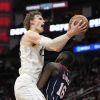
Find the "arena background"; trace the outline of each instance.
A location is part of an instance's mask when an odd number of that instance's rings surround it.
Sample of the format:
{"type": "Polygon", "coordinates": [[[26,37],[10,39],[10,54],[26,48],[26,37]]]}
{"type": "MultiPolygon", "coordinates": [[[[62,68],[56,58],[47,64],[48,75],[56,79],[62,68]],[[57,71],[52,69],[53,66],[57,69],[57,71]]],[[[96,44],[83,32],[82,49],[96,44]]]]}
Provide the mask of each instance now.
{"type": "MultiPolygon", "coordinates": [[[[74,15],[76,14],[80,14],[84,15],[88,18],[89,22],[89,28],[86,34],[81,34],[80,36],[76,36],[71,39],[66,45],[63,50],[69,50],[73,52],[76,58],[75,62],[72,66],[71,71],[72,69],[72,75],[73,79],[72,83],[65,100],[100,100],[100,0],[0,0],[0,100],[15,100],[14,96],[14,92],[13,89],[15,80],[18,75],[18,68],[20,67],[19,50],[19,42],[22,35],[25,30],[23,27],[23,20],[25,16],[26,13],[32,10],[38,10],[42,12],[45,19],[47,21],[45,27],[45,32],[41,34],[43,34],[49,37],[53,38],[60,35],[65,33],[67,30],[68,23],[70,18],[74,15]]],[[[45,51],[45,63],[49,62],[50,61],[54,61],[58,54],[59,53],[45,51]]]]}

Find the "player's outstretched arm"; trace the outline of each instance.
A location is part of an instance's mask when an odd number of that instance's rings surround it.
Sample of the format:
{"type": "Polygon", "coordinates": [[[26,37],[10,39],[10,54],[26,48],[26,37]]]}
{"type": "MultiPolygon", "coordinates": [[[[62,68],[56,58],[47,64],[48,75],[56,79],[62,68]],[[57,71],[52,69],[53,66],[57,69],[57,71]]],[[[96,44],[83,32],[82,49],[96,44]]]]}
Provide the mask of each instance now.
{"type": "Polygon", "coordinates": [[[74,21],[72,24],[70,29],[64,34],[55,38],[48,41],[46,39],[42,41],[40,41],[41,45],[45,45],[43,46],[46,47],[47,50],[52,50],[53,51],[60,52],[63,48],[70,38],[81,33],[82,31],[86,30],[87,25],[85,24],[87,23],[82,23],[81,20],[78,24],[74,25],[74,21]]]}

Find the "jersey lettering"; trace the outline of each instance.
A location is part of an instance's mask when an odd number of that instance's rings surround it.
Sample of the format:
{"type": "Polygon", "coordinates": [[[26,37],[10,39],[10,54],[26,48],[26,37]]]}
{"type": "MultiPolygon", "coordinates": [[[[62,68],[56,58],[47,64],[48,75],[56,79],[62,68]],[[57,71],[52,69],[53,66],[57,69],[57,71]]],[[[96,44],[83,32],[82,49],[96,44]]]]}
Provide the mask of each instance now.
{"type": "Polygon", "coordinates": [[[61,96],[60,97],[60,99],[62,99],[67,89],[66,85],[63,84],[65,83],[61,83],[60,86],[59,90],[57,91],[57,95],[61,96]]]}

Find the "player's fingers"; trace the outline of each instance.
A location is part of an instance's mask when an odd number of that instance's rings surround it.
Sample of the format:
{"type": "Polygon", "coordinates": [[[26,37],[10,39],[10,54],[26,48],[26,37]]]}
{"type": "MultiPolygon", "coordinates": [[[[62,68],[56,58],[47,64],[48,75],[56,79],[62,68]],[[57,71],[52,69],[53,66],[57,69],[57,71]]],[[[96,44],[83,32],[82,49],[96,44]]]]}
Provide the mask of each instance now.
{"type": "Polygon", "coordinates": [[[88,28],[85,26],[81,28],[81,32],[86,32],[88,28]]]}
{"type": "Polygon", "coordinates": [[[82,26],[81,29],[82,30],[88,29],[88,25],[86,24],[82,26]]]}
{"type": "Polygon", "coordinates": [[[84,27],[82,30],[85,31],[88,29],[84,27]]]}
{"type": "Polygon", "coordinates": [[[88,27],[87,23],[85,22],[83,22],[80,26],[80,28],[84,27],[88,27]]]}
{"type": "Polygon", "coordinates": [[[82,21],[81,19],[77,24],[77,26],[81,26],[83,22],[82,21]]]}
{"type": "Polygon", "coordinates": [[[76,20],[74,20],[73,22],[72,20],[71,26],[75,26],[76,20]]]}
{"type": "Polygon", "coordinates": [[[82,30],[81,29],[80,33],[84,33],[88,30],[86,29],[82,30]]]}

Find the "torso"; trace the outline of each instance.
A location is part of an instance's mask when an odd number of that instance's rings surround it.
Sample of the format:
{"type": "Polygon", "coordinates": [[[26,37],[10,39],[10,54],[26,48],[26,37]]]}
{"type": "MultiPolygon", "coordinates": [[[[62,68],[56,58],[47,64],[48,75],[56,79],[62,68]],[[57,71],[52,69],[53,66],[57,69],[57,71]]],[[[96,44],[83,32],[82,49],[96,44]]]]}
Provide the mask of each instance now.
{"type": "Polygon", "coordinates": [[[39,76],[42,70],[44,63],[44,48],[42,46],[38,45],[32,45],[32,43],[28,42],[27,34],[25,34],[22,38],[20,44],[20,49],[21,57],[20,55],[21,62],[21,66],[19,70],[19,73],[20,75],[25,74],[32,76],[34,80],[38,81],[39,76]]]}
{"type": "Polygon", "coordinates": [[[50,77],[50,78],[45,88],[44,93],[47,99],[48,100],[62,100],[66,93],[70,82],[68,74],[68,69],[67,71],[65,67],[64,69],[64,66],[59,65],[59,68],[61,66],[62,67],[57,74],[54,75],[50,77]]]}

